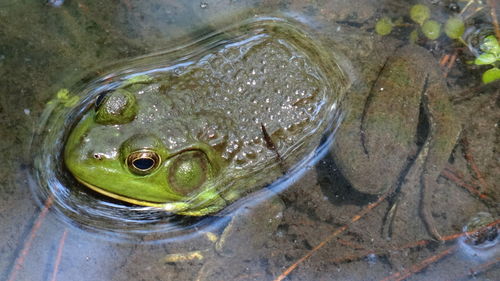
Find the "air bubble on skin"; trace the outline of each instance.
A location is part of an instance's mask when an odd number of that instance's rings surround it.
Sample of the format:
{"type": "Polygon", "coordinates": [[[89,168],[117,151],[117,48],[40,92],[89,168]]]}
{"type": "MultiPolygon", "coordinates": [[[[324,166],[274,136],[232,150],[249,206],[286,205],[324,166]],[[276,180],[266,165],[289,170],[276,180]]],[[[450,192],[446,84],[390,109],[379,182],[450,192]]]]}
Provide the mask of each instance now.
{"type": "Polygon", "coordinates": [[[244,156],[250,159],[256,159],[257,157],[257,153],[254,151],[250,149],[248,149],[243,152],[244,156]]]}
{"type": "Polygon", "coordinates": [[[240,165],[242,165],[246,163],[247,161],[246,157],[245,157],[242,155],[243,153],[239,154],[238,153],[235,157],[235,162],[240,165]]]}
{"type": "Polygon", "coordinates": [[[245,77],[246,79],[246,77],[243,71],[241,70],[237,72],[234,76],[234,80],[238,81],[240,80],[244,80],[245,77]]]}

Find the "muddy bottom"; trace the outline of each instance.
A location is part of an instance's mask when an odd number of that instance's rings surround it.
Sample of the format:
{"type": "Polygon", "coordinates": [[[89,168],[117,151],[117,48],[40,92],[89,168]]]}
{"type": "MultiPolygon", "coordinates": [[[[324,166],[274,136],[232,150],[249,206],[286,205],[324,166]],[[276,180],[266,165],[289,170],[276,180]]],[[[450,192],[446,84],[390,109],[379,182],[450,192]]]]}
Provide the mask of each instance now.
{"type": "MultiPolygon", "coordinates": [[[[416,1],[410,4],[399,1],[244,1],[223,0],[219,1],[154,1],[146,3],[129,1],[39,1],[35,3],[4,1],[0,4],[0,148],[3,157],[0,166],[0,280],[19,280],[499,280],[500,249],[498,244],[499,150],[500,82],[484,84],[482,78],[484,72],[499,65],[480,65],[472,63],[481,50],[477,44],[485,33],[495,34],[494,16],[498,16],[500,7],[493,0],[486,3],[454,1],[416,1]],[[42,191],[37,174],[44,167],[35,167],[33,158],[39,150],[40,124],[47,120],[46,111],[60,89],[87,84],[111,65],[185,44],[256,15],[268,15],[291,19],[299,23],[328,50],[349,79],[344,119],[349,121],[355,111],[375,112],[413,110],[416,116],[402,120],[417,131],[409,137],[396,127],[400,138],[386,138],[381,134],[370,139],[381,139],[380,146],[391,144],[395,155],[400,152],[404,158],[397,168],[386,163],[392,173],[376,175],[380,167],[358,164],[354,155],[348,167],[337,159],[334,137],[331,149],[319,155],[320,159],[300,171],[270,183],[218,213],[196,219],[183,221],[184,231],[165,234],[164,215],[155,213],[153,218],[133,205],[135,219],[143,217],[146,223],[135,225],[132,232],[110,232],[107,221],[85,224],[66,213],[49,192],[42,191]],[[415,104],[399,95],[379,107],[373,98],[369,109],[357,102],[371,95],[387,61],[411,41],[435,59],[427,71],[436,71],[446,88],[444,108],[429,101],[426,86],[415,104]],[[427,38],[420,25],[411,19],[410,8],[417,3],[430,7],[430,19],[442,25],[438,39],[427,38]],[[455,16],[465,19],[466,43],[447,37],[444,31],[445,20],[455,16]],[[362,171],[357,179],[373,177],[387,178],[390,185],[376,192],[358,184],[345,169],[352,168],[362,171]],[[396,23],[389,35],[378,35],[374,27],[383,16],[396,23]],[[451,120],[459,132],[453,136],[439,133],[444,120],[451,120]],[[434,149],[432,140],[443,139],[451,149],[434,149]],[[425,212],[431,216],[441,242],[430,230],[425,212]],[[455,113],[452,118],[432,118],[444,112],[449,107],[455,113]],[[423,187],[432,185],[431,195],[422,196],[423,187]],[[422,184],[424,178],[434,173],[435,178],[422,184]],[[408,39],[414,29],[419,36],[408,39]],[[402,99],[392,107],[386,104],[402,99]]],[[[126,218],[128,205],[96,194],[75,182],[70,192],[106,202],[107,209],[117,205],[121,218],[126,218]]],[[[366,129],[373,125],[367,117],[360,117],[366,129]]],[[[368,159],[376,164],[381,155],[368,159]]],[[[351,144],[359,145],[357,136],[351,144]]]]}

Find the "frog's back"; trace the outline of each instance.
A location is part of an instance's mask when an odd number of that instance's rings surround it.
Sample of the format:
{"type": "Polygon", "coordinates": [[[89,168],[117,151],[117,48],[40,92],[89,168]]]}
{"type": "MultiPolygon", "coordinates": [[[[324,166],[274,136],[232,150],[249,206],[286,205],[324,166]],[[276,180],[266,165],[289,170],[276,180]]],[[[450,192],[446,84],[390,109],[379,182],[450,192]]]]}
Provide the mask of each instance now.
{"type": "MultiPolygon", "coordinates": [[[[207,55],[193,65],[179,70],[176,75],[154,87],[160,97],[154,98],[154,104],[162,103],[164,111],[156,126],[164,133],[164,142],[174,150],[182,147],[184,142],[188,142],[193,139],[208,143],[219,150],[223,158],[230,160],[232,164],[238,167],[255,166],[275,157],[275,152],[269,149],[262,130],[263,125],[280,153],[284,154],[305,137],[313,133],[325,117],[326,112],[320,108],[331,93],[323,73],[307,54],[288,43],[274,38],[263,38],[254,42],[226,47],[215,53],[207,55]],[[190,132],[186,136],[175,132],[190,132]]],[[[148,118],[152,112],[146,113],[141,118],[148,118]]]]}

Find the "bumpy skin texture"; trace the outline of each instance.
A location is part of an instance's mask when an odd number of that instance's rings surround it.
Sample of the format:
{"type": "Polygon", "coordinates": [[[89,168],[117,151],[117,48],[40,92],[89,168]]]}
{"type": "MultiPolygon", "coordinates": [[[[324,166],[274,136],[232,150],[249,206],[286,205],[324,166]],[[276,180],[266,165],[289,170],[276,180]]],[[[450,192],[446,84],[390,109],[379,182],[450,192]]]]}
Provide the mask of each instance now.
{"type": "Polygon", "coordinates": [[[448,97],[446,84],[432,55],[425,49],[413,45],[399,48],[386,60],[376,78],[373,86],[365,87],[366,91],[348,93],[348,101],[350,112],[339,130],[333,152],[333,156],[340,170],[356,190],[371,194],[380,194],[394,189],[401,183],[408,168],[418,156],[425,156],[421,181],[423,209],[422,214],[427,227],[434,237],[439,238],[430,211],[431,198],[437,178],[447,162],[460,131],[459,123],[455,119],[448,97]],[[419,113],[421,109],[428,126],[427,138],[418,137],[419,113]]]}
{"type": "Polygon", "coordinates": [[[64,158],[69,171],[83,184],[110,197],[141,205],[153,206],[181,214],[202,215],[218,211],[229,202],[237,199],[253,188],[260,187],[283,172],[277,162],[277,154],[290,165],[314,150],[320,140],[338,93],[337,88],[343,83],[330,65],[331,61],[311,42],[302,42],[304,36],[295,34],[293,30],[288,33],[270,33],[242,40],[236,44],[227,45],[196,59],[189,64],[181,64],[165,72],[127,82],[117,88],[96,97],[95,106],[86,113],[72,130],[66,144],[64,158]],[[275,148],[271,148],[263,133],[263,125],[275,148]]]}

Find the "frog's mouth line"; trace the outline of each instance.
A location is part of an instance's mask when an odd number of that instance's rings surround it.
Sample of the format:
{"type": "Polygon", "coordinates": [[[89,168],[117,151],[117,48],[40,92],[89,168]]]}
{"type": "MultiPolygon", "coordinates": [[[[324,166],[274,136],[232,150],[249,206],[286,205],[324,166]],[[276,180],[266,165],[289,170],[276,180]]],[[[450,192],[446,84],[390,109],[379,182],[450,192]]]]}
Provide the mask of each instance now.
{"type": "Polygon", "coordinates": [[[186,208],[181,208],[177,204],[163,203],[157,203],[146,201],[139,200],[109,192],[97,186],[91,184],[83,180],[76,176],[74,176],[80,183],[91,189],[96,192],[111,198],[141,206],[155,207],[161,209],[172,212],[181,212],[186,210],[186,208]]]}

